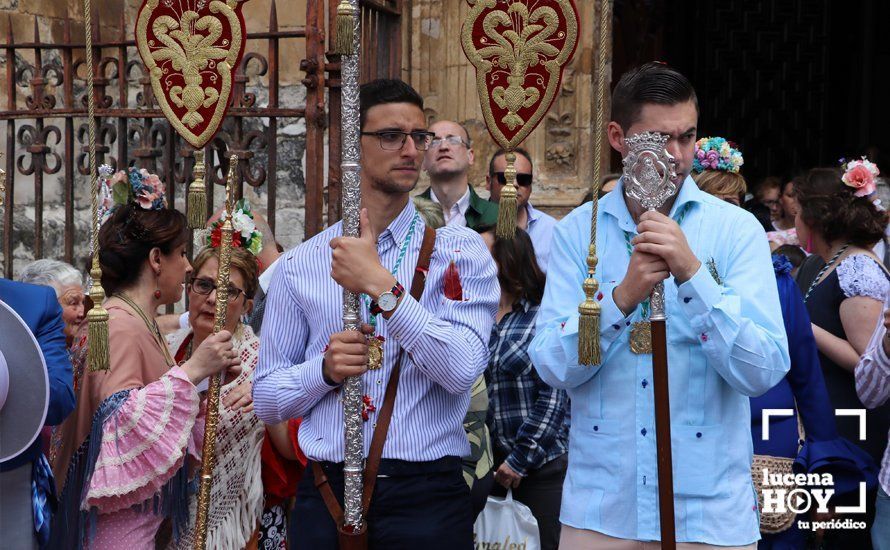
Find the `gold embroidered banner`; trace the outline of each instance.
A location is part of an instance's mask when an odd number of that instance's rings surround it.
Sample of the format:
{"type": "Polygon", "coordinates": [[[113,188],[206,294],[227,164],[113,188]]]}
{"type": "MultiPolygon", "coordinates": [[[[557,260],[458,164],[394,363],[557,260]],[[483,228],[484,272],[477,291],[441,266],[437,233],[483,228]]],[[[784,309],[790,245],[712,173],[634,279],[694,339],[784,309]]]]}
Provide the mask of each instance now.
{"type": "Polygon", "coordinates": [[[563,70],[571,59],[578,43],[578,13],[573,0],[466,0],[472,9],[463,24],[461,37],[464,53],[476,69],[477,88],[487,128],[495,140],[502,148],[510,150],[518,146],[541,121],[555,99],[561,82],[563,70]]]}
{"type": "Polygon", "coordinates": [[[179,134],[194,147],[200,149],[212,138],[219,128],[229,104],[234,74],[243,54],[246,35],[240,0],[144,0],[137,19],[135,34],[138,50],[147,68],[156,99],[166,117],[179,134]]]}

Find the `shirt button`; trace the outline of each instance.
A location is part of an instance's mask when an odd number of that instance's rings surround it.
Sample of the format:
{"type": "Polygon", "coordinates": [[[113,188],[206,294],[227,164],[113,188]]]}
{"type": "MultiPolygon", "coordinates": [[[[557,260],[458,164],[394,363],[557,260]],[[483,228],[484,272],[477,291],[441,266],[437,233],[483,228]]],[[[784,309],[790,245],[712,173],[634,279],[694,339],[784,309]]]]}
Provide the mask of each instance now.
{"type": "Polygon", "coordinates": [[[375,382],[379,385],[382,384],[382,379],[379,379],[375,382]]]}
{"type": "Polygon", "coordinates": [[[641,383],[642,387],[645,388],[648,386],[648,381],[645,379],[643,379],[641,383]]]}
{"type": "Polygon", "coordinates": [[[697,438],[701,438],[702,437],[702,433],[701,432],[697,432],[696,435],[697,438]]]}
{"type": "Polygon", "coordinates": [[[598,425],[594,425],[593,428],[594,431],[598,431],[599,427],[598,429],[598,425]]]}
{"type": "Polygon", "coordinates": [[[644,436],[646,436],[647,432],[648,431],[644,428],[642,428],[640,433],[644,436]]]}

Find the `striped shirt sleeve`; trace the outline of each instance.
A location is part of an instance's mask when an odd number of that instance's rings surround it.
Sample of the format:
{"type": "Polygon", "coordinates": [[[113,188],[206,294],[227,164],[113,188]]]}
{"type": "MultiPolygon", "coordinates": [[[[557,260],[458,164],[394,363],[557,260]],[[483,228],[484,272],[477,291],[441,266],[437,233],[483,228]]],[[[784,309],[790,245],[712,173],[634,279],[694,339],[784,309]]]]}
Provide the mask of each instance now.
{"type": "Polygon", "coordinates": [[[316,403],[333,388],[324,381],[322,374],[323,353],[309,358],[305,356],[309,333],[309,324],[294,293],[293,284],[300,279],[299,267],[301,263],[297,257],[289,256],[276,271],[267,296],[267,309],[261,334],[260,359],[255,373],[253,391],[255,409],[259,418],[268,424],[275,424],[287,419],[300,417],[309,412],[316,403]]]}

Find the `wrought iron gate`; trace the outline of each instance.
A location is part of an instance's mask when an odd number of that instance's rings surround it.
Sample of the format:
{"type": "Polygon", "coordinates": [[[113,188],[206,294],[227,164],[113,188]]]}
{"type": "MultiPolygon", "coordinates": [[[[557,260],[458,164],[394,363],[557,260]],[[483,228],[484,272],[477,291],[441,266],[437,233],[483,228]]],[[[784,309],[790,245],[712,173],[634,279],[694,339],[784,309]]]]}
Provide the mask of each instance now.
{"type": "MultiPolygon", "coordinates": [[[[282,187],[279,174],[304,181],[304,236],[308,238],[339,217],[339,59],[326,51],[338,0],[307,0],[306,25],[280,31],[275,0],[271,2],[266,31],[247,33],[247,52],[236,73],[229,113],[217,137],[205,148],[209,181],[224,186],[229,154],[238,157],[239,198],[248,185],[265,191],[264,209],[273,230],[282,187]],[[281,46],[288,41],[304,41],[306,56],[300,63],[305,91],[305,106],[286,105],[281,96],[281,46]],[[295,124],[301,120],[305,123],[305,172],[280,158],[280,138],[283,124],[295,124]]],[[[0,120],[6,131],[3,164],[7,173],[2,242],[5,277],[13,277],[14,248],[21,245],[31,249],[35,258],[45,257],[46,247],[45,193],[47,184],[54,189],[58,180],[64,213],[60,229],[52,234],[62,236],[59,258],[77,265],[76,250],[84,238],[86,219],[75,211],[88,205],[86,110],[83,37],[72,35],[73,22],[66,16],[61,44],[44,41],[35,18],[33,31],[13,29],[12,17],[8,15],[9,33],[1,48],[6,56],[6,106],[0,106],[0,120]],[[15,203],[17,180],[19,185],[33,185],[33,234],[29,228],[27,242],[16,231],[16,217],[26,215],[15,203]]],[[[172,130],[157,105],[145,70],[123,16],[117,37],[102,37],[98,14],[93,15],[95,72],[94,82],[97,110],[98,161],[115,167],[136,166],[160,174],[174,205],[184,210],[184,190],[191,178],[195,151],[172,130]]],[[[365,0],[362,7],[366,58],[364,78],[399,75],[402,0],[365,0]]]]}

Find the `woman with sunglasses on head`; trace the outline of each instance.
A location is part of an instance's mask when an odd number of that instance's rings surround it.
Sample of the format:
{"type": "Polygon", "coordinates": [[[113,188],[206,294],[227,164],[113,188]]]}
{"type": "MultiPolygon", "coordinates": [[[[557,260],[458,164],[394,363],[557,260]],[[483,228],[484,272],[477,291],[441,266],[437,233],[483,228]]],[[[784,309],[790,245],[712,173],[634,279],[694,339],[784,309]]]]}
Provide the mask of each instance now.
{"type": "MultiPolygon", "coordinates": [[[[253,372],[258,361],[259,339],[250,327],[242,321],[251,311],[258,286],[259,265],[257,255],[261,251],[262,235],[257,229],[248,205],[243,199],[235,206],[233,219],[234,235],[230,267],[225,330],[231,333],[234,348],[241,358],[240,369],[226,372],[221,386],[214,477],[206,539],[208,548],[244,548],[253,537],[262,537],[272,531],[278,535],[269,545],[260,544],[260,548],[284,548],[284,513],[280,506],[264,513],[263,448],[266,427],[253,412],[252,389],[253,372]],[[270,518],[279,518],[277,525],[265,525],[270,518]],[[264,530],[258,534],[257,527],[262,518],[264,530]]],[[[187,361],[194,350],[214,333],[220,251],[219,247],[222,219],[211,225],[206,247],[195,258],[191,280],[187,286],[189,326],[168,335],[167,342],[177,362],[187,361]]],[[[192,548],[195,526],[197,494],[191,494],[189,500],[189,527],[172,548],[192,548]]],[[[279,433],[287,441],[287,423],[268,428],[279,433]]]]}
{"type": "Polygon", "coordinates": [[[167,207],[163,184],[155,174],[133,168],[112,175],[109,167],[100,168],[104,216],[111,212],[98,234],[101,283],[109,299],[102,305],[108,312],[109,369],[101,370],[82,369],[75,411],[61,426],[60,445],[52,463],[60,493],[58,514],[54,518],[49,548],[150,548],[181,532],[187,518],[188,455],[201,452],[192,443],[193,426],[202,424],[197,386],[208,377],[241,363],[232,347],[231,334],[225,330],[205,340],[187,361],[177,364],[169,352],[154,319],[158,307],[179,302],[191,266],[185,254],[189,234],[185,215],[167,207]]]}

